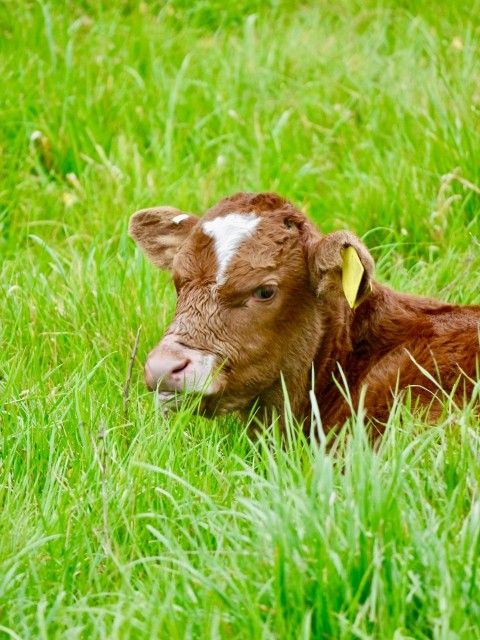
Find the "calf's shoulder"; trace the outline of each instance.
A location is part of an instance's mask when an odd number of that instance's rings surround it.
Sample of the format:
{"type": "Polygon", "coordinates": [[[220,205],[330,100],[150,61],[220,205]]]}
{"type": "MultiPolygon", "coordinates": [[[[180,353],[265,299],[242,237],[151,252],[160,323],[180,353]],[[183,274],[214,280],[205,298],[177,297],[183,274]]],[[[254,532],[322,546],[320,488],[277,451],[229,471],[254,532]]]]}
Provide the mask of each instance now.
{"type": "Polygon", "coordinates": [[[387,420],[396,393],[409,388],[413,401],[429,408],[430,419],[436,419],[445,395],[453,392],[459,400],[472,393],[474,382],[477,378],[480,359],[480,306],[468,306],[452,305],[433,299],[403,294],[374,282],[371,296],[356,310],[351,312],[351,322],[344,332],[349,337],[335,359],[337,364],[330,381],[322,389],[325,409],[324,414],[327,429],[334,424],[341,424],[351,412],[338,388],[341,381],[338,368],[342,369],[355,408],[364,389],[364,404],[367,415],[380,424],[387,420]]]}

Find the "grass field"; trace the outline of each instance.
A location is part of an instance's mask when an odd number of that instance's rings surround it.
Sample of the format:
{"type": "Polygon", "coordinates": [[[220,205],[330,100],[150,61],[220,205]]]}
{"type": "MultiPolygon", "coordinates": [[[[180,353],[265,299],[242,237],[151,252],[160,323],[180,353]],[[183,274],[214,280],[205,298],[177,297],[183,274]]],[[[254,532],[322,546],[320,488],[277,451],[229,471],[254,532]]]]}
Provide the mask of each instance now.
{"type": "Polygon", "coordinates": [[[480,304],[480,3],[369,0],[309,1],[279,0],[110,2],[87,0],[6,0],[0,9],[0,339],[0,638],[239,638],[480,639],[480,429],[470,406],[461,411],[447,405],[439,427],[429,428],[406,407],[396,409],[379,452],[370,451],[359,420],[333,456],[322,444],[306,443],[293,427],[283,447],[271,426],[255,443],[233,418],[207,422],[189,408],[167,420],[156,411],[144,387],[141,363],[170,319],[176,300],[167,274],[152,269],[126,234],[129,215],[140,207],[167,203],[198,214],[224,196],[240,190],[274,190],[298,203],[325,231],[347,228],[364,237],[377,261],[378,279],[399,289],[461,303],[480,304]],[[128,418],[123,414],[123,387],[138,326],[143,328],[131,386],[128,418]]]}

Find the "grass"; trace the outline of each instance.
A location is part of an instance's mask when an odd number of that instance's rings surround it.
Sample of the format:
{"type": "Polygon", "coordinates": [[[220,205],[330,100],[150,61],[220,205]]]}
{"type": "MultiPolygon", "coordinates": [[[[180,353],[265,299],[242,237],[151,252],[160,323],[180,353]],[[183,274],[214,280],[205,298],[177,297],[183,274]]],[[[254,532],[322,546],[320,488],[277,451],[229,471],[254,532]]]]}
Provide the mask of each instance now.
{"type": "Polygon", "coordinates": [[[348,427],[353,436],[339,440],[337,453],[326,453],[324,444],[306,443],[292,424],[284,446],[271,426],[254,442],[233,418],[207,422],[188,408],[167,420],[156,412],[142,382],[141,362],[170,319],[176,300],[167,275],[148,266],[125,233],[130,212],[161,202],[199,213],[225,195],[240,190],[276,190],[299,204],[326,231],[346,227],[363,236],[377,259],[378,279],[400,289],[460,303],[480,304],[480,163],[480,4],[410,2],[341,0],[337,3],[276,1],[118,2],[6,0],[1,14],[0,183],[0,438],[0,638],[403,638],[479,639],[480,466],[478,421],[471,406],[460,412],[447,407],[439,427],[429,428],[405,406],[395,411],[379,452],[369,450],[360,421],[348,427]],[[138,326],[144,327],[132,382],[128,420],[123,416],[122,395],[130,356],[138,326]]]}

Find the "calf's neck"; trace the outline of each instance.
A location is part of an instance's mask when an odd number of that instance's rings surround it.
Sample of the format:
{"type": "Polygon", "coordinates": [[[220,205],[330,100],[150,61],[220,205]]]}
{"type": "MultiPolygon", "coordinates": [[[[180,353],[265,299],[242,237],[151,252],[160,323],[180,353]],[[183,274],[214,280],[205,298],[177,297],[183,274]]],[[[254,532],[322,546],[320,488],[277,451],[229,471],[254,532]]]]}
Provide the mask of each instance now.
{"type": "Polygon", "coordinates": [[[200,218],[169,207],[146,209],[133,214],[128,231],[148,258],[158,267],[172,271],[178,298],[174,318],[158,345],[149,353],[145,366],[146,383],[166,406],[175,407],[178,394],[193,392],[201,395],[201,408],[208,416],[236,411],[248,415],[254,407],[269,414],[284,412],[283,379],[294,415],[307,424],[311,411],[310,388],[314,391],[325,432],[344,423],[363,395],[364,411],[380,431],[388,416],[395,394],[409,389],[413,403],[426,409],[432,421],[439,417],[445,392],[460,402],[469,399],[478,376],[480,306],[458,306],[393,291],[373,280],[374,262],[364,243],[346,230],[324,235],[288,201],[272,193],[240,193],[222,200],[200,218]],[[346,383],[351,402],[344,400],[346,383]]]}

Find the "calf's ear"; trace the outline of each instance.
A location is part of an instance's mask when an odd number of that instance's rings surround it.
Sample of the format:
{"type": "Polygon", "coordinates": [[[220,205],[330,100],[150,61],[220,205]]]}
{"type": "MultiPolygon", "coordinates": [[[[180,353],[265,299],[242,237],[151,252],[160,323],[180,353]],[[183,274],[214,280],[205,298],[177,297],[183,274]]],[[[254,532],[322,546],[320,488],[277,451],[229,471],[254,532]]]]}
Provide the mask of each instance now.
{"type": "Polygon", "coordinates": [[[309,247],[309,259],[311,276],[319,297],[339,296],[343,295],[351,308],[356,309],[370,294],[372,290],[372,279],[374,271],[374,261],[368,250],[361,240],[348,231],[337,231],[315,240],[309,247]]]}
{"type": "Polygon", "coordinates": [[[178,250],[199,220],[196,216],[184,213],[172,207],[164,206],[160,207],[140,210],[131,216],[129,224],[129,234],[134,240],[149,260],[157,266],[166,269],[171,269],[173,260],[178,250]]]}

